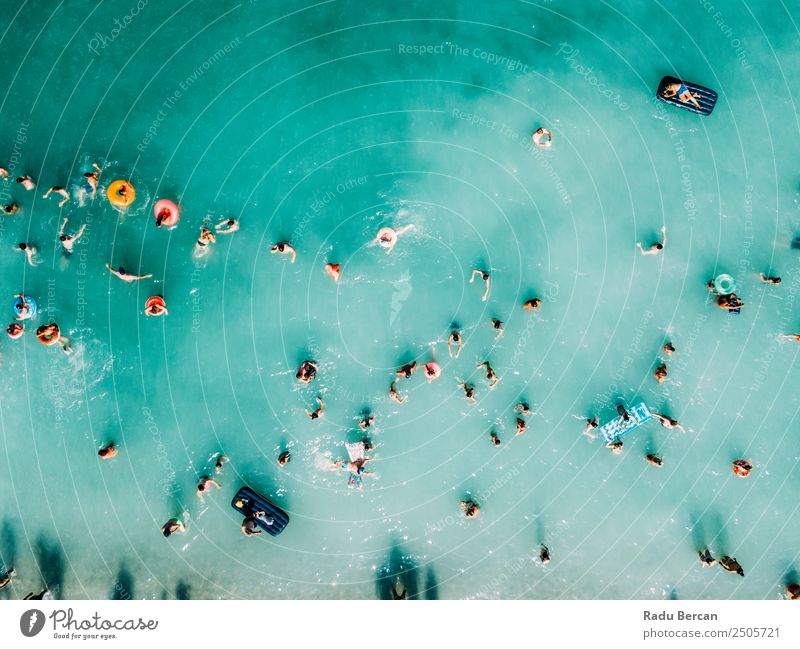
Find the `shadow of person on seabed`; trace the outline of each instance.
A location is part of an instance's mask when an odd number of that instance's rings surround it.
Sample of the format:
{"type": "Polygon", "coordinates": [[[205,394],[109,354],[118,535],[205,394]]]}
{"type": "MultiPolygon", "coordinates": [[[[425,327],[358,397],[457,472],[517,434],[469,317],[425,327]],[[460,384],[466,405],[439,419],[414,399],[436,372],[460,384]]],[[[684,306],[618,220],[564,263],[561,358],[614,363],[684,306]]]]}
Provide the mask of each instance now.
{"type": "Polygon", "coordinates": [[[382,566],[378,570],[376,576],[376,591],[379,598],[384,600],[411,599],[438,599],[438,584],[433,568],[429,566],[426,571],[423,592],[419,588],[420,572],[416,560],[405,554],[399,544],[394,544],[382,566]]]}

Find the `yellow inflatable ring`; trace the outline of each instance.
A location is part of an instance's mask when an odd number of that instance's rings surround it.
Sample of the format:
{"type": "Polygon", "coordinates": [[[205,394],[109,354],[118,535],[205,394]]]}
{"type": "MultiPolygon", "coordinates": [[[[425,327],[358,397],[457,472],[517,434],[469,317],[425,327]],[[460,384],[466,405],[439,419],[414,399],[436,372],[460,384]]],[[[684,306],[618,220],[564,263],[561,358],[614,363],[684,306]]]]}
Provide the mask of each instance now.
{"type": "Polygon", "coordinates": [[[110,184],[107,190],[107,197],[111,204],[117,207],[125,208],[131,205],[136,197],[135,189],[132,184],[125,180],[116,180],[110,184]]]}

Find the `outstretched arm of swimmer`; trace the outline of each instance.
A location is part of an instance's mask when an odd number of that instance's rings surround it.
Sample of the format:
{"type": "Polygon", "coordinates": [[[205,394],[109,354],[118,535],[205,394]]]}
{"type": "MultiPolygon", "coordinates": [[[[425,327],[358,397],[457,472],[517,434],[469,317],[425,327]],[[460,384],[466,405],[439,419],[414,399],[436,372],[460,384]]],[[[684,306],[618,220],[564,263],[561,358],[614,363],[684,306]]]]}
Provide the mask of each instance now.
{"type": "Polygon", "coordinates": [[[58,234],[59,238],[62,234],[63,235],[65,227],[68,221],[68,217],[65,217],[60,227],[58,234]]]}
{"type": "Polygon", "coordinates": [[[476,274],[482,276],[483,272],[484,271],[478,270],[473,270],[472,273],[470,280],[470,283],[474,283],[474,281],[476,274]]]}

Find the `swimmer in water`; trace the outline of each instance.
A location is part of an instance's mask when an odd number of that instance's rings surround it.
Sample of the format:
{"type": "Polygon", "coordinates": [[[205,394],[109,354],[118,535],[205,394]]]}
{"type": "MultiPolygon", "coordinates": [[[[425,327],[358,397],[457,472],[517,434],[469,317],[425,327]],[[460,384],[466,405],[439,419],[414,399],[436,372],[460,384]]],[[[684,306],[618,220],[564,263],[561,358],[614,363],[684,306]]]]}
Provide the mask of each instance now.
{"type": "Polygon", "coordinates": [[[654,375],[657,380],[659,384],[664,382],[666,379],[668,374],[667,370],[667,366],[664,364],[662,364],[654,370],[654,375]]]}
{"type": "Polygon", "coordinates": [[[786,588],[786,597],[791,600],[800,600],[800,584],[796,583],[791,583],[786,588]]]}
{"type": "Polygon", "coordinates": [[[678,83],[672,83],[665,86],[662,93],[664,98],[669,98],[677,96],[680,101],[684,103],[693,103],[699,110],[701,106],[697,101],[698,94],[691,92],[687,86],[682,82],[678,83]]]}
{"type": "Polygon", "coordinates": [[[209,492],[211,484],[217,488],[217,489],[221,489],[221,485],[217,481],[212,478],[207,476],[202,476],[198,482],[197,487],[197,494],[201,501],[204,502],[204,494],[209,492]]]}
{"type": "Polygon", "coordinates": [[[8,170],[2,167],[0,167],[0,179],[7,181],[10,175],[8,170]]]}
{"type": "Polygon", "coordinates": [[[31,191],[35,189],[36,183],[30,175],[26,175],[18,178],[16,180],[17,183],[22,185],[27,191],[31,191]]]}
{"type": "Polygon", "coordinates": [[[726,571],[731,573],[735,573],[744,578],[744,572],[742,567],[735,558],[725,555],[719,561],[720,566],[726,571]]]}
{"type": "Polygon", "coordinates": [[[225,462],[226,463],[229,461],[227,457],[221,453],[217,453],[215,461],[215,472],[218,476],[222,473],[225,462]]]}
{"type": "Polygon", "coordinates": [[[408,379],[412,376],[415,370],[417,365],[416,361],[409,364],[405,364],[396,371],[396,375],[400,377],[408,379]]]}
{"type": "Polygon", "coordinates": [[[523,303],[523,309],[531,311],[534,311],[540,307],[542,303],[542,300],[538,298],[533,298],[523,303]]]}
{"type": "Polygon", "coordinates": [[[673,344],[673,343],[668,341],[664,344],[663,349],[664,353],[669,356],[671,356],[676,350],[673,344]]]}
{"type": "Polygon", "coordinates": [[[377,244],[386,250],[386,254],[390,254],[398,240],[400,235],[415,227],[413,224],[409,224],[398,230],[387,227],[382,228],[378,233],[375,240],[377,244]]]}
{"type": "Polygon", "coordinates": [[[706,548],[703,550],[698,552],[701,564],[704,567],[711,567],[717,564],[717,560],[713,556],[708,548],[706,548]]]}
{"type": "Polygon", "coordinates": [[[295,262],[297,254],[295,249],[287,242],[277,242],[271,249],[271,254],[287,254],[291,255],[291,263],[295,262]]]}
{"type": "Polygon", "coordinates": [[[486,377],[489,382],[489,389],[492,389],[496,386],[500,379],[495,372],[491,366],[489,361],[485,361],[482,363],[477,365],[476,368],[484,367],[486,370],[486,377]]]}
{"type": "Polygon", "coordinates": [[[332,264],[330,263],[325,265],[325,270],[327,274],[334,282],[338,282],[340,278],[341,272],[341,265],[337,263],[338,264],[332,264]]]}
{"type": "Polygon", "coordinates": [[[430,361],[424,365],[424,372],[429,384],[435,380],[440,376],[441,370],[440,366],[434,361],[430,361]]]}
{"type": "Polygon", "coordinates": [[[622,454],[624,444],[619,438],[615,438],[606,444],[606,448],[611,449],[614,454],[622,454]]]}
{"type": "Polygon", "coordinates": [[[364,437],[363,437],[361,441],[364,445],[364,448],[365,452],[371,452],[375,448],[374,444],[370,439],[370,438],[366,436],[364,437]]]}
{"type": "Polygon", "coordinates": [[[408,595],[407,590],[404,585],[399,584],[393,584],[391,589],[392,599],[395,600],[408,600],[408,595]],[[402,591],[397,590],[402,586],[402,591]]]}
{"type": "Polygon", "coordinates": [[[503,335],[504,327],[504,323],[497,319],[492,319],[491,322],[492,327],[497,331],[495,338],[495,340],[499,339],[503,335]]]}
{"type": "Polygon", "coordinates": [[[547,565],[551,559],[549,550],[546,545],[542,544],[540,547],[539,559],[542,565],[547,565]]]}
{"type": "Polygon", "coordinates": [[[146,304],[145,313],[146,316],[153,316],[155,317],[163,315],[168,315],[168,311],[164,303],[154,300],[151,303],[148,299],[149,304],[146,304]]]}
{"type": "Polygon", "coordinates": [[[320,418],[323,414],[324,410],[324,405],[323,400],[320,396],[316,396],[316,400],[318,407],[313,411],[306,409],[306,413],[310,419],[315,420],[320,418]]]}
{"type": "Polygon", "coordinates": [[[661,230],[662,234],[662,241],[653,243],[646,251],[640,242],[636,244],[640,250],[642,255],[655,255],[660,253],[664,249],[667,240],[666,235],[666,227],[662,226],[661,230]]]}
{"type": "Polygon", "coordinates": [[[281,466],[285,466],[290,461],[291,457],[291,453],[288,451],[284,451],[278,456],[277,463],[281,466]]]}
{"type": "Polygon", "coordinates": [[[12,579],[16,574],[15,569],[12,567],[5,572],[0,578],[0,590],[2,590],[8,586],[12,583],[12,579]]]}
{"type": "Polygon", "coordinates": [[[20,251],[24,252],[27,258],[28,264],[33,267],[34,267],[38,264],[33,260],[38,251],[35,247],[29,244],[25,243],[19,243],[16,248],[20,251]]]}
{"type": "Polygon", "coordinates": [[[476,269],[472,271],[472,274],[470,279],[470,283],[474,283],[476,275],[480,275],[483,280],[485,284],[485,290],[481,301],[486,301],[489,294],[490,288],[491,280],[490,276],[488,272],[476,269]]]}
{"type": "Polygon", "coordinates": [[[400,395],[398,391],[396,386],[399,380],[400,379],[395,378],[391,384],[389,390],[389,397],[394,401],[399,404],[405,403],[407,399],[407,395],[400,395]]]}
{"type": "Polygon", "coordinates": [[[140,276],[134,275],[127,272],[121,265],[118,270],[113,268],[108,264],[106,264],[106,268],[114,275],[123,281],[129,283],[142,280],[151,278],[153,274],[148,274],[140,276]]]}
{"type": "Polygon", "coordinates": [[[59,239],[62,246],[62,249],[65,254],[72,254],[74,246],[84,233],[87,224],[83,224],[76,234],[70,236],[65,234],[64,231],[69,218],[65,218],[62,223],[59,233],[59,239]]]}
{"type": "Polygon", "coordinates": [[[513,411],[514,413],[519,414],[525,416],[530,415],[531,411],[530,407],[527,402],[521,401],[514,406],[513,411]]]}
{"type": "Polygon", "coordinates": [[[88,194],[92,194],[96,191],[99,179],[99,176],[102,171],[101,167],[95,163],[91,163],[95,171],[83,173],[83,176],[86,182],[86,191],[88,194]]]}
{"type": "Polygon", "coordinates": [[[800,334],[785,334],[781,335],[781,338],[797,341],[795,342],[800,342],[800,334]]]}
{"type": "Polygon", "coordinates": [[[517,416],[516,421],[516,431],[515,435],[518,436],[523,435],[527,428],[527,424],[524,420],[517,416]]]}
{"type": "Polygon", "coordinates": [[[591,438],[595,440],[596,436],[592,431],[598,428],[599,424],[597,417],[593,417],[591,418],[587,418],[585,428],[583,434],[591,438]]]}
{"type": "Polygon", "coordinates": [[[460,502],[460,507],[466,518],[475,518],[479,515],[480,511],[479,506],[472,500],[465,500],[460,502]]]}
{"type": "Polygon", "coordinates": [[[753,469],[753,465],[751,460],[736,459],[732,464],[732,468],[733,472],[737,477],[744,478],[748,477],[753,469]]]}
{"type": "Polygon", "coordinates": [[[495,447],[499,447],[501,445],[501,441],[497,434],[493,431],[491,432],[490,433],[490,439],[495,447]]]}
{"type": "Polygon", "coordinates": [[[230,218],[221,221],[215,225],[215,231],[219,234],[231,234],[236,232],[240,229],[239,223],[236,219],[230,218]]]}
{"type": "Polygon", "coordinates": [[[182,521],[177,518],[170,518],[162,527],[162,533],[164,537],[168,537],[174,533],[180,532],[182,533],[186,531],[186,528],[182,521]]]}
{"type": "Polygon", "coordinates": [[[766,284],[779,285],[782,281],[780,277],[769,276],[765,276],[763,272],[759,274],[759,276],[761,282],[766,284]]]}
{"type": "Polygon", "coordinates": [[[686,432],[683,426],[676,420],[664,415],[656,413],[652,413],[654,417],[660,420],[662,426],[668,429],[677,429],[684,433],[686,432]]]}
{"type": "Polygon", "coordinates": [[[465,383],[461,383],[457,386],[462,388],[465,394],[465,396],[472,404],[476,404],[476,400],[474,386],[470,384],[465,383]]]}
{"type": "Polygon", "coordinates": [[[210,250],[210,244],[216,243],[216,237],[214,233],[204,225],[201,228],[195,247],[193,254],[195,258],[200,258],[206,255],[210,250]]]}
{"type": "Polygon", "coordinates": [[[296,379],[303,383],[309,383],[315,378],[318,368],[315,362],[305,360],[300,365],[296,373],[296,379]]]}
{"type": "Polygon", "coordinates": [[[61,345],[62,350],[66,355],[70,355],[72,352],[71,342],[68,338],[60,334],[60,330],[57,324],[53,322],[45,325],[41,325],[36,331],[36,335],[39,340],[48,344],[56,344],[51,342],[54,338],[57,343],[61,345]]]}
{"type": "Polygon", "coordinates": [[[364,411],[361,419],[359,422],[359,428],[363,431],[367,430],[374,425],[375,421],[375,417],[368,411],[364,411]]]}
{"type": "Polygon", "coordinates": [[[5,215],[11,215],[16,214],[19,210],[18,204],[14,202],[15,203],[6,204],[2,206],[2,210],[5,215]]]}
{"type": "Polygon", "coordinates": [[[719,308],[727,310],[737,310],[742,308],[745,304],[734,292],[728,295],[720,295],[717,299],[716,303],[719,308]]]}
{"type": "Polygon", "coordinates": [[[655,454],[647,454],[645,460],[650,464],[657,467],[663,467],[663,457],[655,454]]]}
{"type": "Polygon", "coordinates": [[[623,404],[617,404],[616,409],[618,414],[624,422],[628,422],[630,420],[630,416],[623,404]]]}
{"type": "Polygon", "coordinates": [[[109,459],[115,457],[118,453],[118,448],[115,443],[112,442],[98,450],[98,456],[103,459],[109,459]]]}
{"type": "Polygon", "coordinates": [[[533,133],[532,138],[533,143],[538,147],[543,148],[549,148],[552,144],[552,133],[547,129],[543,127],[540,127],[533,133]]]}
{"type": "Polygon", "coordinates": [[[248,537],[262,534],[264,532],[257,528],[257,521],[262,522],[269,526],[274,525],[274,518],[263,511],[255,511],[243,519],[241,528],[244,535],[248,537]]]}
{"type": "Polygon", "coordinates": [[[19,323],[12,323],[7,327],[6,331],[9,337],[15,339],[20,337],[24,331],[24,326],[19,323]]]}
{"type": "Polygon", "coordinates": [[[57,194],[61,196],[62,200],[58,203],[58,207],[61,207],[70,200],[70,195],[68,191],[63,187],[57,186],[53,186],[46,191],[43,195],[43,198],[46,199],[52,194],[57,194]]]}
{"type": "Polygon", "coordinates": [[[453,357],[458,358],[463,347],[461,332],[455,329],[450,332],[447,344],[450,357],[453,358],[453,357]],[[456,347],[455,354],[452,348],[454,344],[456,347]]]}

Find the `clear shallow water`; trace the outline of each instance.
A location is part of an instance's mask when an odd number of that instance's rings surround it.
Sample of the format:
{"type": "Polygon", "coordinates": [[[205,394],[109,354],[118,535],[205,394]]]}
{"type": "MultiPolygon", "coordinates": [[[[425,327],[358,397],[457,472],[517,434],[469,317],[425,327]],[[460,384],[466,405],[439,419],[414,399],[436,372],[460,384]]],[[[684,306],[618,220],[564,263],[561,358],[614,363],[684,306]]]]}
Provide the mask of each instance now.
{"type": "Polygon", "coordinates": [[[205,597],[372,598],[385,591],[381,576],[409,568],[423,598],[777,598],[787,575],[799,568],[797,512],[796,346],[776,339],[797,326],[798,259],[789,246],[798,225],[796,176],[792,164],[799,140],[793,73],[798,64],[796,7],[686,2],[678,12],[639,3],[405,3],[405,7],[246,2],[221,11],[217,3],[145,4],[106,2],[96,9],[36,2],[3,9],[3,166],[38,179],[37,195],[5,184],[24,212],[1,220],[0,276],[9,296],[24,289],[73,337],[76,353],[68,358],[26,337],[1,343],[0,552],[20,577],[2,597],[20,597],[47,580],[65,597],[205,597]],[[621,457],[582,436],[581,416],[611,417],[616,399],[645,402],[685,423],[685,435],[650,425],[628,439],[621,457]],[[77,179],[93,159],[107,164],[102,185],[128,175],[137,187],[137,202],[123,219],[101,198],[82,207],[41,200],[45,187],[77,179]],[[276,540],[246,539],[228,502],[242,482],[261,491],[291,512],[290,528],[276,540]],[[345,474],[324,470],[329,459],[342,457],[364,406],[377,414],[375,481],[352,493],[345,474]],[[710,119],[652,102],[658,79],[673,72],[716,90],[721,97],[710,119]],[[433,348],[444,375],[430,386],[416,374],[405,407],[386,401],[391,369],[413,358],[425,361],[433,348]],[[219,241],[205,261],[193,263],[190,251],[204,217],[240,217],[243,230],[219,241]],[[723,270],[736,276],[746,307],[737,318],[712,306],[704,282],[723,270]],[[699,568],[695,544],[736,555],[747,578],[699,568]],[[155,197],[179,199],[184,218],[173,232],[156,231],[150,211],[155,197]],[[203,508],[192,492],[219,450],[232,459],[203,508]],[[68,264],[55,246],[61,218],[88,229],[68,264]],[[369,243],[380,226],[414,224],[389,257],[369,243]],[[511,407],[522,394],[536,408],[525,436],[515,438],[511,407]],[[155,274],[153,280],[130,286],[107,276],[105,262],[155,274]],[[659,387],[651,375],[667,337],[676,345],[668,382],[659,387]],[[641,258],[634,244],[655,237],[663,223],[669,230],[665,255],[641,258]],[[466,279],[473,267],[491,267],[494,283],[488,303],[466,279]],[[306,356],[321,363],[316,383],[300,388],[292,374],[306,356]],[[163,539],[159,526],[185,509],[190,519],[188,534],[163,539]],[[153,292],[166,296],[170,317],[146,320],[142,303],[153,292]],[[464,329],[465,351],[451,362],[444,341],[454,320],[464,329]],[[38,245],[41,265],[30,269],[10,247],[23,239],[38,245]],[[528,135],[540,123],[553,129],[553,150],[531,150],[528,135]],[[271,243],[290,238],[300,251],[295,265],[269,254],[271,243]],[[458,502],[468,491],[482,504],[482,515],[472,522],[458,516],[458,502]],[[491,393],[475,365],[489,357],[503,380],[491,393]],[[730,460],[751,457],[757,469],[747,481],[733,478],[730,460]],[[303,414],[318,393],[326,398],[326,417],[313,423],[303,414]],[[455,384],[466,379],[476,383],[479,404],[469,408],[455,384]],[[100,463],[95,449],[112,439],[122,447],[117,459],[100,463]],[[342,263],[344,279],[336,286],[322,272],[326,261],[342,263]],[[534,559],[539,542],[547,542],[554,560],[544,569],[534,559]],[[781,287],[763,287],[754,276],[761,271],[782,275],[781,287]],[[533,318],[518,304],[536,294],[546,302],[533,318]],[[660,471],[642,461],[654,449],[666,456],[660,471]],[[491,317],[506,321],[506,334],[495,342],[491,317]],[[288,446],[294,460],[281,470],[274,457],[288,446]],[[505,443],[497,450],[487,440],[493,427],[505,443]],[[413,45],[437,49],[413,55],[413,45]]]}

